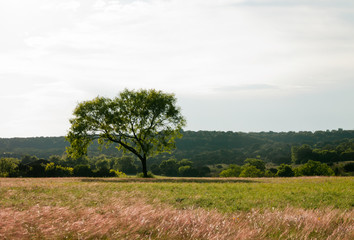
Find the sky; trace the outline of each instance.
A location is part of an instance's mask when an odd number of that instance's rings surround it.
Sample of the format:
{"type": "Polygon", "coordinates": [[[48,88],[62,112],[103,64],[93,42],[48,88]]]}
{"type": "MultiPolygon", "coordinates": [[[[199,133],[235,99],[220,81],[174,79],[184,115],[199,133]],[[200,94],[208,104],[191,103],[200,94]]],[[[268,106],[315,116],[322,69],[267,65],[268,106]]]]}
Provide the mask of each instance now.
{"type": "Polygon", "coordinates": [[[33,0],[0,1],[0,138],[66,135],[70,127],[69,119],[73,117],[72,112],[78,103],[98,96],[115,97],[124,89],[156,89],[175,94],[187,122],[186,130],[234,131],[238,132],[283,131],[310,131],[339,129],[354,130],[354,1],[348,0],[33,0]]]}

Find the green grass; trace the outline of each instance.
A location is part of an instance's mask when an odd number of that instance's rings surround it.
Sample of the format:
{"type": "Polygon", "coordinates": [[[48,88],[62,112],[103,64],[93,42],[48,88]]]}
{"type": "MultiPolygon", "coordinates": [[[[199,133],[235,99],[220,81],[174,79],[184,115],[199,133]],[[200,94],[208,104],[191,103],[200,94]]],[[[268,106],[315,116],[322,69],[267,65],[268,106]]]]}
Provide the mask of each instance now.
{"type": "Polygon", "coordinates": [[[158,201],[172,205],[178,208],[199,207],[206,209],[215,209],[221,212],[247,211],[254,208],[265,209],[292,207],[308,209],[326,208],[345,209],[352,209],[354,205],[354,178],[318,177],[320,178],[294,178],[226,180],[218,179],[214,180],[168,179],[158,179],[148,180],[130,179],[124,180],[116,179],[68,179],[64,180],[54,179],[32,179],[24,185],[24,180],[18,179],[19,183],[11,186],[2,186],[0,192],[0,207],[9,206],[19,208],[25,208],[36,204],[56,206],[76,207],[78,203],[87,206],[95,206],[109,202],[111,198],[116,198],[122,193],[137,197],[146,198],[150,202],[158,201]]]}
{"type": "Polygon", "coordinates": [[[0,220],[0,238],[9,239],[99,239],[210,239],[236,239],[352,239],[353,229],[354,177],[313,177],[315,178],[233,179],[207,178],[165,178],[147,179],[129,178],[125,179],[109,178],[52,178],[48,179],[32,178],[16,179],[0,178],[0,220]]]}
{"type": "Polygon", "coordinates": [[[192,183],[188,182],[176,183],[142,183],[136,184],[123,183],[119,184],[118,189],[125,191],[137,191],[143,194],[152,200],[157,199],[163,202],[174,205],[179,208],[184,208],[192,206],[208,209],[216,209],[222,212],[247,211],[253,208],[263,209],[266,208],[278,208],[293,207],[309,209],[325,208],[329,207],[343,209],[352,209],[354,205],[354,182],[352,178],[294,178],[290,179],[263,179],[251,180],[248,182],[242,182],[192,183]]]}

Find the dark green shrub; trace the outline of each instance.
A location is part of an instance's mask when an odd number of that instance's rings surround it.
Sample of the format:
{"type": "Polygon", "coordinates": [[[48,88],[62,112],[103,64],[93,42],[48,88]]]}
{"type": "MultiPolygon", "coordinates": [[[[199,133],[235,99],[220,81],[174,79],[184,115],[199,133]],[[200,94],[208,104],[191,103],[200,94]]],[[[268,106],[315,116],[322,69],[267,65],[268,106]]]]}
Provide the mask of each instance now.
{"type": "Polygon", "coordinates": [[[204,166],[197,168],[199,178],[200,177],[209,177],[211,172],[210,168],[207,166],[204,166]]]}
{"type": "Polygon", "coordinates": [[[244,165],[254,166],[258,169],[263,172],[264,170],[265,172],[265,162],[263,160],[254,158],[247,158],[245,161],[246,164],[244,165]]]}
{"type": "Polygon", "coordinates": [[[152,164],[150,168],[150,169],[153,174],[160,175],[161,174],[161,170],[158,164],[152,164]]]}
{"type": "Polygon", "coordinates": [[[93,173],[89,165],[83,165],[79,164],[81,165],[76,165],[73,170],[74,176],[79,177],[92,177],[93,175],[93,173]]]}
{"type": "Polygon", "coordinates": [[[349,162],[351,163],[346,163],[343,167],[344,171],[347,172],[354,172],[354,162],[349,162]]]}
{"type": "Polygon", "coordinates": [[[136,174],[137,172],[137,168],[138,168],[136,164],[135,163],[134,157],[130,156],[124,156],[117,159],[115,165],[114,165],[116,169],[123,172],[127,174],[136,174]]]}
{"type": "Polygon", "coordinates": [[[194,168],[188,165],[183,166],[179,167],[178,171],[178,175],[184,177],[197,177],[198,175],[198,173],[197,169],[194,168]]]}
{"type": "Polygon", "coordinates": [[[286,164],[281,164],[278,169],[278,170],[276,174],[277,177],[293,177],[295,174],[291,166],[286,164]]]}
{"type": "Polygon", "coordinates": [[[45,169],[47,164],[51,162],[48,161],[43,159],[40,159],[33,162],[26,164],[28,170],[27,171],[25,174],[25,176],[30,177],[44,177],[46,176],[45,169]]]}
{"type": "Polygon", "coordinates": [[[178,170],[179,166],[176,160],[177,159],[168,159],[170,160],[165,160],[161,162],[160,166],[159,166],[163,175],[168,176],[177,176],[178,174],[178,170]]]}

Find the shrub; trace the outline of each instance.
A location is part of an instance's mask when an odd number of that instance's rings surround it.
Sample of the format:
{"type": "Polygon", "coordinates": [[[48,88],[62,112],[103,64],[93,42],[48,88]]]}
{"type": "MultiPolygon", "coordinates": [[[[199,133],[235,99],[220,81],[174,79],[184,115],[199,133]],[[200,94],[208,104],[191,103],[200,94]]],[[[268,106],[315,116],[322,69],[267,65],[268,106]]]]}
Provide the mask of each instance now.
{"type": "Polygon", "coordinates": [[[231,164],[228,169],[222,171],[219,175],[221,177],[239,177],[240,173],[241,173],[242,169],[240,166],[233,164],[231,164]]]}
{"type": "Polygon", "coordinates": [[[354,172],[354,162],[349,162],[351,163],[346,163],[343,167],[344,171],[347,172],[354,172]]]}
{"type": "Polygon", "coordinates": [[[137,166],[135,163],[134,157],[130,156],[122,156],[116,160],[115,167],[121,171],[127,174],[136,174],[137,172],[137,166]]]}
{"type": "Polygon", "coordinates": [[[276,172],[277,174],[278,170],[274,168],[270,168],[265,171],[265,175],[263,176],[268,177],[276,177],[276,172]]]}
{"type": "Polygon", "coordinates": [[[278,172],[276,174],[277,177],[293,177],[295,174],[291,166],[286,164],[281,164],[278,169],[278,172]]]}
{"type": "Polygon", "coordinates": [[[150,167],[150,169],[153,174],[160,175],[161,174],[161,170],[158,164],[152,164],[150,167]]]}
{"type": "Polygon", "coordinates": [[[14,177],[18,176],[19,172],[19,168],[18,167],[19,161],[18,159],[10,158],[1,158],[0,161],[0,177],[14,177]]]}
{"type": "Polygon", "coordinates": [[[301,166],[300,166],[296,169],[295,170],[295,176],[331,176],[335,175],[334,171],[326,164],[318,161],[309,160],[307,163],[301,166]]]}
{"type": "Polygon", "coordinates": [[[94,170],[93,172],[93,176],[96,177],[112,177],[110,173],[110,169],[106,168],[100,168],[102,169],[94,170]]]}
{"type": "Polygon", "coordinates": [[[123,177],[121,178],[126,177],[126,174],[122,172],[112,169],[110,169],[109,174],[111,177],[123,177]]]}
{"type": "Polygon", "coordinates": [[[211,171],[209,167],[207,166],[201,166],[203,167],[198,167],[197,169],[199,178],[200,177],[206,177],[210,176],[211,171]]]}
{"type": "Polygon", "coordinates": [[[95,162],[95,166],[97,170],[101,170],[102,169],[107,171],[107,173],[110,168],[110,163],[108,159],[99,159],[101,160],[98,160],[95,162]]]}
{"type": "Polygon", "coordinates": [[[274,177],[277,175],[275,174],[271,171],[270,170],[266,170],[264,173],[264,176],[267,177],[274,177]]]}
{"type": "Polygon", "coordinates": [[[198,176],[198,172],[197,169],[194,168],[188,165],[183,166],[179,167],[178,171],[178,175],[184,177],[194,177],[198,176]]]}
{"type": "MultiPolygon", "coordinates": [[[[147,178],[155,178],[155,177],[151,172],[150,170],[148,173],[147,171],[147,178]]],[[[144,175],[142,171],[140,174],[139,172],[136,176],[140,178],[144,178],[144,175]]]]}
{"type": "Polygon", "coordinates": [[[50,162],[44,159],[40,159],[33,162],[31,162],[27,164],[26,165],[27,171],[26,169],[25,175],[28,177],[45,177],[46,175],[45,169],[47,164],[50,163],[50,162]]]}
{"type": "Polygon", "coordinates": [[[191,166],[192,167],[193,166],[193,162],[187,159],[183,159],[179,161],[178,164],[180,166],[191,166]]]}
{"type": "Polygon", "coordinates": [[[263,160],[254,158],[247,158],[245,161],[246,165],[254,166],[258,169],[262,171],[265,171],[265,162],[263,160]]]}
{"type": "Polygon", "coordinates": [[[242,167],[242,170],[239,176],[240,177],[262,177],[264,176],[264,172],[263,172],[259,169],[256,167],[252,165],[244,165],[246,166],[242,167]]]}
{"type": "Polygon", "coordinates": [[[179,166],[176,160],[177,159],[170,158],[172,159],[162,161],[159,167],[160,167],[162,174],[164,174],[166,176],[177,176],[178,174],[178,170],[179,166]]]}
{"type": "Polygon", "coordinates": [[[92,177],[93,175],[93,173],[89,165],[83,165],[79,164],[81,165],[76,165],[73,170],[74,176],[81,177],[92,177]]]}
{"type": "Polygon", "coordinates": [[[47,177],[69,177],[73,175],[73,168],[67,167],[63,167],[59,165],[55,165],[55,163],[48,163],[45,168],[45,173],[47,177]]]}
{"type": "Polygon", "coordinates": [[[278,171],[278,169],[274,168],[269,168],[268,171],[269,171],[273,174],[275,175],[278,171]]]}

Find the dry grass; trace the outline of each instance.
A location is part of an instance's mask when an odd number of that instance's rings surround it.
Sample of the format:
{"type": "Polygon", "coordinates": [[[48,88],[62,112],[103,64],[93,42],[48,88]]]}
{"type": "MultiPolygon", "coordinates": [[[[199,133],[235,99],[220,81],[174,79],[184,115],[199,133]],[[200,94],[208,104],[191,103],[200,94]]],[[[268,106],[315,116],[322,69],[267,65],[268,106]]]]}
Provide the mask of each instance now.
{"type": "Polygon", "coordinates": [[[25,211],[21,211],[11,208],[0,209],[0,239],[120,239],[339,239],[353,239],[353,211],[345,212],[333,209],[319,210],[308,210],[289,208],[282,210],[268,210],[264,211],[256,210],[229,215],[225,215],[215,211],[208,211],[201,209],[192,209],[178,210],[166,205],[157,204],[148,204],[140,199],[130,199],[123,196],[118,199],[114,199],[111,204],[92,208],[75,208],[43,206],[36,205],[25,211]]]}
{"type": "Polygon", "coordinates": [[[108,186],[101,183],[81,183],[74,179],[0,179],[0,195],[3,199],[28,196],[25,202],[16,203],[11,201],[9,205],[0,205],[0,239],[332,239],[349,240],[354,239],[354,213],[352,209],[345,210],[327,207],[320,209],[306,209],[289,206],[284,209],[268,208],[245,211],[239,211],[227,214],[214,210],[208,210],[191,206],[184,209],[178,209],[157,199],[153,200],[142,197],[141,192],[129,192],[119,191],[119,195],[115,194],[108,194],[101,200],[102,196],[86,189],[91,188],[100,188],[108,186]],[[74,194],[73,190],[82,191],[83,194],[70,198],[74,194]],[[100,201],[100,204],[87,204],[87,201],[100,201]],[[61,204],[52,204],[60,200],[61,204]],[[50,195],[55,191],[57,195],[50,195]]]}

